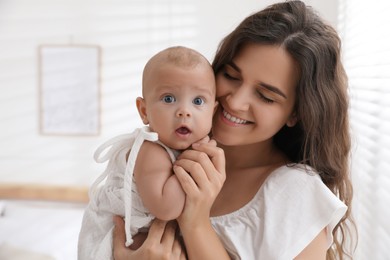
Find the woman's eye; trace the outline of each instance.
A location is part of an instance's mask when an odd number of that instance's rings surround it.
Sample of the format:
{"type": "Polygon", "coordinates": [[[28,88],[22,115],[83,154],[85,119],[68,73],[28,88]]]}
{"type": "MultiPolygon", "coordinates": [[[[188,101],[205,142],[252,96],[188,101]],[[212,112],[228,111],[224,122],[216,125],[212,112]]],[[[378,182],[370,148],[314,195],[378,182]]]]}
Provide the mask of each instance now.
{"type": "Polygon", "coordinates": [[[236,78],[230,75],[229,73],[225,72],[224,71],[223,75],[226,79],[233,80],[238,80],[238,78],[236,78]]]}
{"type": "Polygon", "coordinates": [[[166,103],[171,103],[175,102],[175,97],[171,95],[166,95],[161,99],[166,103]]]}
{"type": "Polygon", "coordinates": [[[264,102],[272,104],[274,101],[274,100],[267,97],[260,92],[257,92],[258,95],[260,99],[262,99],[264,102]]]}
{"type": "Polygon", "coordinates": [[[203,102],[205,102],[202,98],[198,97],[193,100],[193,104],[197,105],[201,105],[205,103],[203,102]]]}

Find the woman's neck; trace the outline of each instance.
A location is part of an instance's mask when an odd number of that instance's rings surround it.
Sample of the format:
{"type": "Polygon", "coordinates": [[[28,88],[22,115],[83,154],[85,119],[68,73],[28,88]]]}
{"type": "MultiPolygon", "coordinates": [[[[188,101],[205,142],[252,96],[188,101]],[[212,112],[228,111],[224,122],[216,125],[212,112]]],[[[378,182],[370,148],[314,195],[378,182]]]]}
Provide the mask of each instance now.
{"type": "Polygon", "coordinates": [[[237,146],[225,146],[221,144],[217,144],[224,150],[226,161],[226,169],[244,169],[258,167],[263,167],[272,165],[277,164],[283,164],[287,162],[287,159],[285,155],[271,142],[266,142],[247,145],[237,146]]]}

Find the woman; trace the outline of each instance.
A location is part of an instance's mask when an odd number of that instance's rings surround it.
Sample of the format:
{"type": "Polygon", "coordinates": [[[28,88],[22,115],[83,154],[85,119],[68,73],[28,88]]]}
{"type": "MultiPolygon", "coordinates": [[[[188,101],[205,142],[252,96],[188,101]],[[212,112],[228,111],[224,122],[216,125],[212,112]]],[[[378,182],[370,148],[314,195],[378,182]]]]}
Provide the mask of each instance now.
{"type": "MultiPolygon", "coordinates": [[[[349,162],[350,142],[348,116],[347,78],[340,60],[340,40],[335,30],[320,19],[313,10],[300,1],[290,1],[273,5],[248,17],[221,42],[213,63],[216,77],[218,108],[213,120],[212,137],[218,144],[217,148],[214,143],[193,145],[193,150],[185,151],[176,163],[174,170],[187,196],[184,210],[177,220],[182,234],[189,259],[344,259],[350,255],[345,240],[349,234],[350,210],[352,195],[352,187],[349,175],[349,162]]],[[[146,243],[167,241],[152,238],[150,234],[146,243]]],[[[153,247],[144,246],[139,252],[152,251],[153,247]]],[[[159,238],[167,236],[162,225],[159,238]]],[[[170,248],[161,242],[159,248],[170,248]]],[[[174,242],[172,234],[169,239],[174,242]]]]}

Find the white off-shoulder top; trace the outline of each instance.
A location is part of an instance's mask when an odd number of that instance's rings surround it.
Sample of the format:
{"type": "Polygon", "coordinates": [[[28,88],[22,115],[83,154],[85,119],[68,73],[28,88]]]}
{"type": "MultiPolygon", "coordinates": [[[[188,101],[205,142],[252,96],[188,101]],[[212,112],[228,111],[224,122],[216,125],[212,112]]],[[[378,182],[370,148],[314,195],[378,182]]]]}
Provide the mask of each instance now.
{"type": "Polygon", "coordinates": [[[310,168],[302,165],[283,166],[275,170],[266,180],[252,200],[240,209],[229,214],[210,218],[213,226],[228,252],[233,259],[254,260],[259,259],[274,260],[290,260],[297,256],[323,229],[327,228],[328,242],[329,247],[333,243],[332,231],[343,216],[347,209],[346,205],[335,196],[320,179],[319,175],[310,168]]]}

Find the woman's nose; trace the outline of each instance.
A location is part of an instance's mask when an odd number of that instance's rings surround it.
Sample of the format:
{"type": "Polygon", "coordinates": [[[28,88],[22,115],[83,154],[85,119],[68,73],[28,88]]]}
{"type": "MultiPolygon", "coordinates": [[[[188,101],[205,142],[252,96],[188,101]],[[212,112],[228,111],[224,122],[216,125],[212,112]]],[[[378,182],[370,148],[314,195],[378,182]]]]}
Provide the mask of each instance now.
{"type": "Polygon", "coordinates": [[[230,109],[239,111],[240,110],[244,111],[249,109],[250,91],[248,87],[243,86],[239,86],[230,92],[226,99],[230,109]]]}

